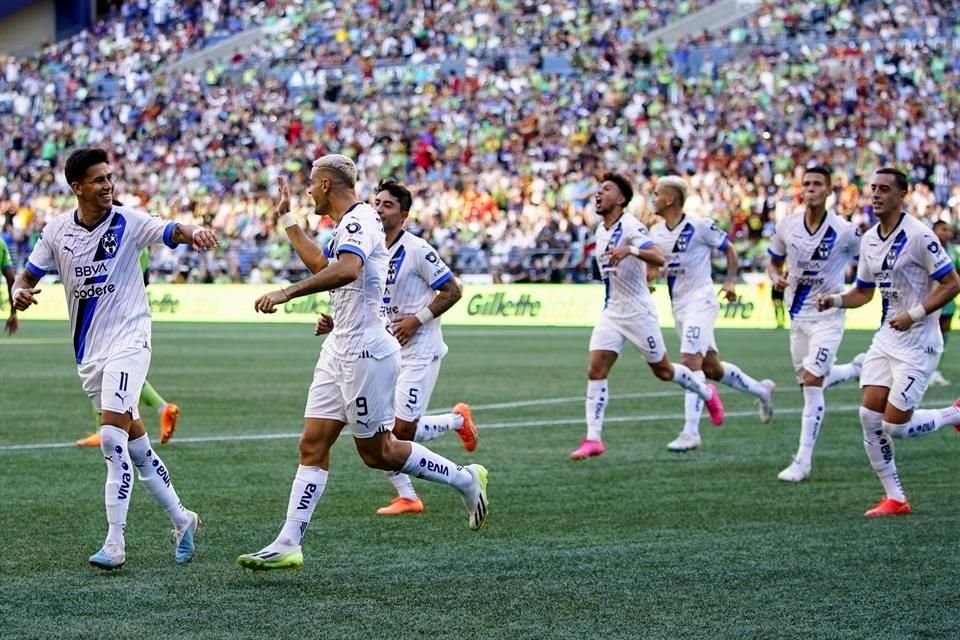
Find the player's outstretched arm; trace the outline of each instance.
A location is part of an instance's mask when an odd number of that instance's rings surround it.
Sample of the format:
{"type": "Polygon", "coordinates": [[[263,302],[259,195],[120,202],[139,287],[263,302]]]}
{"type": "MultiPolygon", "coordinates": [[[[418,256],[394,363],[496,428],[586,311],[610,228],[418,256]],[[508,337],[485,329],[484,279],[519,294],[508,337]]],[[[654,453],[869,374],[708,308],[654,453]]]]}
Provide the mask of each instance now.
{"type": "Polygon", "coordinates": [[[3,273],[7,283],[8,300],[10,301],[10,313],[5,326],[8,335],[13,335],[18,329],[19,324],[17,314],[17,310],[13,303],[13,286],[16,279],[13,267],[8,265],[3,268],[3,273]]]}
{"type": "Polygon", "coordinates": [[[960,275],[953,269],[937,280],[938,284],[933,288],[921,304],[917,305],[906,312],[900,314],[889,321],[891,327],[899,331],[906,331],[914,324],[923,320],[930,314],[935,313],[952,300],[960,293],[960,275]]]}
{"type": "Polygon", "coordinates": [[[276,313],[276,306],[298,297],[339,288],[356,281],[362,271],[363,259],[356,254],[344,251],[340,253],[338,261],[333,265],[299,282],[282,289],[268,293],[258,298],[255,304],[255,310],[262,313],[276,313]]]}
{"type": "Polygon", "coordinates": [[[40,279],[29,271],[24,269],[17,277],[13,284],[11,291],[11,297],[13,308],[19,311],[24,311],[30,306],[37,303],[35,295],[42,291],[36,287],[40,279]]]}
{"type": "Polygon", "coordinates": [[[278,176],[280,199],[275,210],[275,226],[283,227],[292,247],[301,260],[311,273],[316,273],[325,268],[329,262],[322,249],[308,237],[294,217],[290,212],[290,197],[289,184],[284,176],[278,176]]]}
{"type": "Polygon", "coordinates": [[[734,301],[737,299],[736,292],[736,285],[739,268],[739,262],[736,250],[730,242],[726,242],[724,249],[726,260],[727,272],[725,281],[722,289],[725,294],[728,301],[734,301]]]}
{"type": "Polygon", "coordinates": [[[841,294],[835,294],[819,295],[816,300],[817,310],[824,311],[833,308],[858,308],[863,306],[872,300],[874,293],[875,287],[863,286],[859,283],[846,292],[841,294]]]}
{"type": "Polygon", "coordinates": [[[207,228],[191,225],[186,225],[178,223],[175,228],[172,237],[173,241],[177,244],[190,244],[195,250],[206,250],[215,248],[218,242],[215,232],[207,228]]]}
{"type": "Polygon", "coordinates": [[[392,326],[392,332],[402,346],[406,345],[420,327],[435,318],[440,316],[455,305],[462,298],[462,289],[456,278],[452,277],[442,284],[433,300],[425,307],[413,315],[404,316],[396,319],[392,326]]]}

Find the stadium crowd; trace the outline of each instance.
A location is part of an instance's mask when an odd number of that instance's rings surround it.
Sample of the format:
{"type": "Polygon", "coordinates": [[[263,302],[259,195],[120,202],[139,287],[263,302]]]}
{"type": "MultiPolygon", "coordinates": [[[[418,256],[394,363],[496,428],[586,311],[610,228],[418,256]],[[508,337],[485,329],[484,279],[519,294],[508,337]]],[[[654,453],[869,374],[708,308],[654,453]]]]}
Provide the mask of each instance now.
{"type": "Polygon", "coordinates": [[[835,170],[835,209],[863,227],[872,222],[870,199],[861,186],[873,168],[890,163],[909,169],[914,186],[907,207],[925,220],[960,221],[960,144],[955,126],[960,113],[960,44],[957,3],[812,0],[767,3],[746,23],[669,48],[642,43],[641,35],[707,3],[515,1],[470,2],[472,20],[456,21],[458,2],[358,2],[351,12],[327,2],[221,2],[125,2],[111,21],[29,58],[0,58],[0,209],[1,232],[21,260],[49,217],[71,205],[61,168],[68,150],[83,144],[109,147],[123,200],[170,219],[211,224],[224,238],[219,252],[201,257],[164,249],[152,255],[154,278],[178,281],[257,282],[291,277],[302,268],[273,224],[271,213],[277,175],[290,175],[298,210],[316,234],[330,233],[308,210],[305,184],[311,158],[338,150],[353,155],[363,175],[363,198],[384,177],[400,179],[414,190],[414,222],[459,272],[490,272],[503,281],[580,281],[591,278],[592,194],[598,173],[612,166],[635,177],[640,195],[631,208],[645,218],[655,176],[674,171],[690,176],[689,212],[715,217],[737,246],[745,269],[763,269],[766,241],[775,222],[798,206],[798,171],[809,162],[827,163],[835,170]],[[266,32],[255,45],[199,69],[164,72],[164,64],[221,36],[258,25],[266,32]],[[743,51],[724,65],[712,62],[710,45],[738,42],[743,51]],[[558,54],[570,64],[551,74],[547,59],[558,54]]]}

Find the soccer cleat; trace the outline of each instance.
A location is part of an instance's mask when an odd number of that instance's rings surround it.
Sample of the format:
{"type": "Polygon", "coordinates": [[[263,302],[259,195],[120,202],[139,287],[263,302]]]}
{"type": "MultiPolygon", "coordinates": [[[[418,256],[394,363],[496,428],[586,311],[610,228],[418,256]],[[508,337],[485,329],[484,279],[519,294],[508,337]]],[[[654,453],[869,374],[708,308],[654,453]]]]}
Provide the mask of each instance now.
{"type": "Polygon", "coordinates": [[[811,465],[801,462],[800,460],[794,459],[790,465],[778,474],[778,479],[785,482],[799,483],[805,481],[810,477],[812,469],[811,465]]]}
{"type": "Polygon", "coordinates": [[[202,524],[202,521],[197,513],[191,511],[187,511],[190,521],[183,529],[173,529],[173,534],[175,541],[174,557],[177,564],[184,564],[190,562],[193,558],[195,554],[195,537],[197,532],[202,524]]]}
{"type": "Polygon", "coordinates": [[[411,513],[417,514],[424,512],[424,506],[420,498],[412,499],[401,497],[395,497],[387,506],[377,509],[376,513],[379,515],[399,515],[411,513]]]}
{"type": "Polygon", "coordinates": [[[704,403],[707,409],[712,423],[716,426],[722,425],[724,421],[725,413],[723,404],[716,388],[713,384],[706,385],[710,391],[711,395],[709,399],[704,403]]]}
{"type": "Polygon", "coordinates": [[[92,567],[106,571],[112,571],[122,568],[125,564],[125,551],[120,545],[114,544],[105,544],[102,548],[90,557],[88,561],[92,567]]]}
{"type": "MultiPolygon", "coordinates": [[[[953,403],[953,406],[959,409],[960,409],[960,398],[953,403]]],[[[957,424],[953,425],[955,430],[959,432],[960,432],[960,424],[957,424]]]]}
{"type": "Polygon", "coordinates": [[[478,464],[472,464],[464,467],[474,478],[474,482],[468,490],[462,495],[468,514],[468,525],[470,529],[476,531],[483,527],[488,516],[488,500],[487,496],[488,472],[486,468],[478,464]]]}
{"type": "Polygon", "coordinates": [[[766,424],[770,422],[773,416],[774,408],[773,397],[776,385],[772,380],[766,379],[760,383],[766,390],[766,396],[757,400],[760,422],[766,424]]]}
{"type": "Polygon", "coordinates": [[[605,452],[605,446],[601,440],[593,440],[584,438],[581,442],[579,447],[570,453],[570,458],[574,460],[580,460],[601,455],[605,452]]]}
{"type": "Polygon", "coordinates": [[[174,435],[180,414],[180,409],[176,404],[170,403],[165,403],[161,411],[160,417],[161,429],[161,436],[160,440],[161,444],[165,444],[171,440],[174,435]]]}
{"type": "Polygon", "coordinates": [[[699,435],[692,435],[685,432],[680,432],[677,438],[670,442],[667,446],[668,450],[676,452],[686,452],[698,448],[701,444],[701,439],[699,435]]]}
{"type": "Polygon", "coordinates": [[[93,447],[100,448],[100,438],[99,433],[92,433],[88,435],[75,441],[75,445],[79,447],[93,447]]]}
{"type": "Polygon", "coordinates": [[[950,383],[943,375],[938,369],[931,375],[929,384],[933,385],[940,386],[949,386],[950,383]]]}
{"type": "Polygon", "coordinates": [[[900,515],[906,515],[910,514],[912,510],[908,500],[900,501],[885,497],[874,507],[866,511],[864,515],[867,517],[880,517],[900,515]]]}
{"type": "Polygon", "coordinates": [[[465,403],[458,403],[452,410],[452,412],[461,416],[463,420],[463,424],[457,432],[466,451],[472,452],[477,448],[478,435],[478,431],[472,417],[472,412],[469,406],[465,403]]]}
{"type": "Polygon", "coordinates": [[[255,571],[284,570],[298,570],[302,567],[304,560],[300,546],[291,547],[287,550],[275,550],[271,545],[258,552],[242,555],[237,558],[237,562],[241,567],[255,571]]]}

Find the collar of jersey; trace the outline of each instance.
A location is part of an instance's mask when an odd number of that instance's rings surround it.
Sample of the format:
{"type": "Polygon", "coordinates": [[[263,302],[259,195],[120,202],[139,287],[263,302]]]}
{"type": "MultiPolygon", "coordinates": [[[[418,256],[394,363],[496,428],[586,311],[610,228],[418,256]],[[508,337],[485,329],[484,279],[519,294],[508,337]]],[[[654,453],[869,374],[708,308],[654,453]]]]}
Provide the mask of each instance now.
{"type": "Polygon", "coordinates": [[[686,216],[685,213],[682,213],[681,217],[673,227],[671,227],[667,224],[665,220],[664,221],[665,226],[667,230],[672,232],[673,230],[677,229],[680,225],[685,219],[686,216]]]}
{"type": "Polygon", "coordinates": [[[613,228],[616,224],[620,222],[626,213],[625,211],[621,213],[621,214],[612,224],[612,225],[608,227],[605,222],[602,222],[604,228],[608,230],[613,228]]]}
{"type": "Polygon", "coordinates": [[[405,231],[406,230],[401,229],[400,233],[398,235],[394,240],[388,247],[388,249],[392,249],[399,241],[402,236],[404,235],[405,231]]]}
{"type": "Polygon", "coordinates": [[[805,212],[803,214],[803,225],[805,230],[809,236],[813,236],[821,230],[823,226],[826,222],[830,212],[829,210],[825,210],[823,218],[818,226],[816,230],[812,231],[807,227],[805,212]]]}
{"type": "Polygon", "coordinates": [[[73,217],[74,223],[89,232],[93,231],[98,227],[106,220],[111,217],[111,215],[113,212],[113,208],[111,207],[102,219],[92,226],[89,226],[81,222],[78,216],[78,209],[75,209],[73,217]]]}
{"type": "Polygon", "coordinates": [[[887,240],[897,231],[905,219],[906,213],[902,211],[899,219],[897,223],[888,236],[884,237],[880,231],[880,225],[878,221],[877,228],[877,234],[880,239],[885,242],[887,240]]]}

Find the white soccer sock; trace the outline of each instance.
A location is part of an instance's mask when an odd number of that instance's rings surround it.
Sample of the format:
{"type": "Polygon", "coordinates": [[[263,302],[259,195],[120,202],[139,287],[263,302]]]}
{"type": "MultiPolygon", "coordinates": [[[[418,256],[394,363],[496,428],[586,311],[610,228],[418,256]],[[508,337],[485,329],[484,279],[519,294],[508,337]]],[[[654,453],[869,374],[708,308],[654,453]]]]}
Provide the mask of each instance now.
{"type": "Polygon", "coordinates": [[[399,497],[414,500],[419,498],[408,475],[398,471],[384,471],[385,474],[395,488],[399,497]]]}
{"type": "MultiPolygon", "coordinates": [[[[701,417],[703,406],[703,400],[695,393],[691,391],[686,391],[684,395],[684,407],[685,423],[683,428],[683,432],[693,436],[699,436],[699,422],[701,417]]],[[[705,383],[705,375],[703,371],[693,371],[692,374],[700,383],[705,383]]]]}
{"type": "Polygon", "coordinates": [[[103,425],[100,430],[100,447],[106,462],[107,474],[105,485],[105,501],[108,530],[106,543],[125,547],[124,532],[134,481],[133,470],[130,464],[128,449],[128,434],[117,426],[103,425]]]}
{"type": "Polygon", "coordinates": [[[820,432],[825,409],[823,388],[809,385],[803,386],[804,405],[802,414],[801,429],[797,459],[808,466],[812,464],[813,451],[820,432]]]}
{"type": "Polygon", "coordinates": [[[285,522],[281,531],[275,542],[276,545],[287,547],[300,545],[313,514],[315,508],[324,491],[328,475],[328,471],[318,467],[299,465],[298,470],[292,485],[285,522]]]}
{"type": "Polygon", "coordinates": [[[960,423],[960,408],[953,406],[941,409],[929,410],[918,410],[914,412],[910,421],[904,424],[895,424],[884,421],[883,428],[885,432],[895,438],[907,438],[916,437],[932,433],[945,426],[952,426],[960,423]]]}
{"type": "Polygon", "coordinates": [[[684,365],[679,363],[673,363],[674,373],[672,380],[686,390],[695,393],[704,401],[709,400],[711,393],[705,382],[705,376],[701,379],[695,378],[692,371],[684,365]]]}
{"type": "Polygon", "coordinates": [[[473,476],[466,469],[435,453],[425,447],[414,442],[410,442],[411,452],[409,457],[400,470],[403,473],[430,481],[450,485],[462,494],[473,484],[473,476]]]}
{"type": "Polygon", "coordinates": [[[766,388],[753,378],[742,371],[737,365],[727,362],[721,362],[724,372],[721,383],[742,392],[748,393],[758,398],[764,398],[767,392],[766,388]]]}
{"type": "Polygon", "coordinates": [[[858,377],[858,369],[856,365],[851,362],[846,364],[834,365],[828,374],[824,377],[823,388],[829,388],[858,377]]]}
{"type": "Polygon", "coordinates": [[[190,523],[190,519],[180,500],[171,482],[169,469],[151,447],[148,435],[145,434],[138,439],[129,441],[128,445],[130,458],[137,469],[139,481],[143,484],[155,499],[168,513],[175,527],[181,529],[190,523]]]}
{"type": "Polygon", "coordinates": [[[585,407],[587,430],[587,439],[592,440],[601,440],[604,416],[608,400],[608,387],[607,380],[588,380],[585,407]]]}
{"type": "Polygon", "coordinates": [[[448,413],[434,416],[423,416],[418,420],[414,437],[414,441],[419,442],[429,441],[438,437],[449,430],[459,430],[463,424],[463,417],[455,413],[448,413]]]}
{"type": "Polygon", "coordinates": [[[883,429],[883,414],[861,407],[859,411],[864,437],[864,447],[872,468],[880,481],[887,497],[900,501],[906,500],[896,468],[893,442],[883,429]]]}

